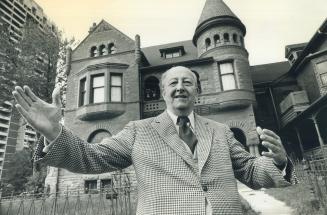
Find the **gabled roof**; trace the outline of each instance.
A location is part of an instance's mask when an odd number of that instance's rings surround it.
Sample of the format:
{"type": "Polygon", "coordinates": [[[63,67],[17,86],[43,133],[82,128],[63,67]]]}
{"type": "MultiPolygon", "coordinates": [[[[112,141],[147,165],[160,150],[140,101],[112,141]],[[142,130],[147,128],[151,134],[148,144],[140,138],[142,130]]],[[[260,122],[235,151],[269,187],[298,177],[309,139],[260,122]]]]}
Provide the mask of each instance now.
{"type": "Polygon", "coordinates": [[[308,43],[297,43],[299,44],[294,44],[286,45],[285,48],[285,57],[287,58],[289,56],[290,52],[295,51],[302,50],[306,47],[308,43]]]}
{"type": "Polygon", "coordinates": [[[299,68],[306,63],[307,60],[309,60],[309,58],[307,58],[308,55],[313,53],[316,48],[323,42],[326,40],[327,30],[327,17],[322,24],[318,29],[310,40],[307,44],[303,50],[301,54],[296,60],[293,64],[289,71],[290,74],[296,74],[301,71],[299,68]]]}
{"type": "Polygon", "coordinates": [[[285,62],[281,62],[266,64],[252,66],[250,67],[251,71],[251,75],[254,86],[255,84],[266,83],[272,82],[288,72],[290,68],[290,65],[288,61],[283,61],[285,62]]]}
{"type": "Polygon", "coordinates": [[[151,66],[154,66],[168,64],[180,62],[197,59],[198,58],[197,53],[197,48],[193,45],[191,40],[186,40],[188,41],[184,41],[166,44],[156,46],[146,47],[141,49],[145,56],[151,66]],[[179,57],[167,59],[161,56],[160,50],[172,48],[176,47],[180,47],[181,46],[184,48],[185,54],[179,57]]]}
{"type": "Polygon", "coordinates": [[[100,32],[104,31],[113,30],[120,34],[130,42],[134,43],[134,39],[133,41],[130,37],[123,33],[113,26],[106,21],[102,19],[96,26],[92,27],[91,28],[88,35],[77,45],[73,51],[73,52],[78,49],[80,45],[84,43],[87,39],[88,38],[94,33],[100,32]]]}

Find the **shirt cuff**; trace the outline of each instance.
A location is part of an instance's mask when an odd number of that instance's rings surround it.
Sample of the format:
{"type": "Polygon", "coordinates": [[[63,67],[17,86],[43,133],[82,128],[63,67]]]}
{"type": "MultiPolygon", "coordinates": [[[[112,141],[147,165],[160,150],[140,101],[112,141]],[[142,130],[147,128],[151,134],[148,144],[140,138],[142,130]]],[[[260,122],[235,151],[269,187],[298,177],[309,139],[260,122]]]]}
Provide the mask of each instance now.
{"type": "Polygon", "coordinates": [[[60,128],[60,131],[58,135],[53,141],[49,142],[46,138],[47,137],[43,137],[44,139],[44,149],[43,147],[42,152],[46,153],[50,152],[49,151],[57,140],[61,134],[62,132],[62,125],[60,128]]]}
{"type": "Polygon", "coordinates": [[[283,178],[284,177],[287,175],[286,170],[288,165],[288,161],[282,171],[283,178]]]}

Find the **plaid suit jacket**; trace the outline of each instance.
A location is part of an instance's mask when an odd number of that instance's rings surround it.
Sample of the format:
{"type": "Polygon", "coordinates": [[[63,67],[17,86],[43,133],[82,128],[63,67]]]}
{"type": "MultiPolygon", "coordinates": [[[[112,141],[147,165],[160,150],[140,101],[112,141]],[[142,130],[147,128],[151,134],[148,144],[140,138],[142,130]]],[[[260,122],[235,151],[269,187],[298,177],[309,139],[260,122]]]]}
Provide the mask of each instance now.
{"type": "MultiPolygon", "coordinates": [[[[35,155],[35,162],[44,162],[52,166],[63,168],[79,173],[102,173],[127,167],[133,164],[135,169],[138,185],[138,199],[137,214],[175,214],[195,215],[205,214],[205,198],[207,197],[211,203],[213,214],[242,214],[240,201],[237,189],[236,178],[245,184],[255,189],[265,187],[286,186],[292,184],[284,179],[280,170],[273,164],[272,160],[265,157],[255,157],[246,152],[241,144],[235,140],[231,131],[226,125],[195,115],[195,134],[198,139],[198,164],[194,163],[191,155],[187,153],[170,117],[165,112],[158,116],[143,120],[130,122],[123,130],[113,137],[104,140],[98,144],[89,144],[83,141],[64,128],[51,149],[46,155],[42,156],[43,143],[39,143],[35,155]]],[[[295,179],[291,170],[291,180],[295,179]]]]}

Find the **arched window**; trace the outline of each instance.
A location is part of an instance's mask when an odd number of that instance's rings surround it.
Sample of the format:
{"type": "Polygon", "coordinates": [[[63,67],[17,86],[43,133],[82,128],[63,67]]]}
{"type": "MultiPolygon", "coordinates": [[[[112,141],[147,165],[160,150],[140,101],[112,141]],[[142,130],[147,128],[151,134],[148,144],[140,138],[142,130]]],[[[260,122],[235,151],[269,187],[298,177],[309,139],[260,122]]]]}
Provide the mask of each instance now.
{"type": "Polygon", "coordinates": [[[144,99],[147,100],[158,100],[160,97],[160,90],[159,81],[156,77],[152,76],[150,77],[149,77],[145,80],[144,93],[144,99]]]}
{"type": "Polygon", "coordinates": [[[235,139],[241,143],[245,148],[248,152],[249,151],[248,146],[247,148],[246,137],[243,131],[244,130],[242,130],[238,128],[231,128],[232,133],[233,132],[235,139]]]}
{"type": "Polygon", "coordinates": [[[240,36],[240,38],[241,46],[244,47],[244,40],[243,36],[240,36]]]}
{"type": "Polygon", "coordinates": [[[115,43],[109,43],[108,46],[108,53],[111,54],[117,53],[116,52],[116,48],[114,44],[115,43]]]}
{"type": "Polygon", "coordinates": [[[92,143],[97,143],[101,142],[104,138],[112,137],[111,136],[110,132],[104,129],[100,129],[98,130],[97,130],[91,133],[87,140],[87,142],[92,143]]]}
{"type": "Polygon", "coordinates": [[[90,52],[90,57],[95,57],[97,53],[97,48],[98,47],[95,46],[91,47],[90,52]]]}
{"type": "Polygon", "coordinates": [[[223,38],[224,36],[224,42],[229,42],[230,41],[229,36],[229,34],[228,33],[224,33],[223,38]]]}
{"type": "Polygon", "coordinates": [[[234,43],[238,43],[237,34],[234,33],[233,36],[233,41],[234,43]]]}
{"type": "Polygon", "coordinates": [[[206,50],[208,50],[211,44],[211,42],[210,38],[206,38],[205,43],[206,50]]]}
{"type": "Polygon", "coordinates": [[[99,46],[99,56],[105,55],[106,50],[104,49],[106,48],[105,45],[103,45],[103,44],[99,46]]]}
{"type": "Polygon", "coordinates": [[[199,94],[201,94],[202,90],[200,80],[199,74],[195,71],[193,69],[192,72],[196,75],[197,81],[196,79],[197,83],[197,89],[199,94]]]}
{"type": "Polygon", "coordinates": [[[214,43],[216,47],[219,42],[220,44],[220,37],[217,33],[215,36],[214,34],[214,43]]]}

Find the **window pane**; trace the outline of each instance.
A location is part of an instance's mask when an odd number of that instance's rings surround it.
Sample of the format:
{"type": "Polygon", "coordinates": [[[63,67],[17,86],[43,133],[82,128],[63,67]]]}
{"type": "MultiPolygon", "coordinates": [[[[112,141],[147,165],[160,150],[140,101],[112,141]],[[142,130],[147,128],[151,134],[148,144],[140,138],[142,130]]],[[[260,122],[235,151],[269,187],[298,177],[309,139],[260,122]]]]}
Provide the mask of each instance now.
{"type": "Polygon", "coordinates": [[[166,56],[167,60],[169,58],[171,58],[173,57],[172,53],[167,53],[166,56]]]}
{"type": "Polygon", "coordinates": [[[82,92],[81,95],[80,99],[81,99],[80,105],[82,106],[86,104],[86,92],[82,92]]]}
{"type": "Polygon", "coordinates": [[[81,80],[80,81],[80,93],[79,97],[80,101],[79,100],[79,105],[82,106],[86,104],[86,80],[85,78],[81,80]]]}
{"type": "Polygon", "coordinates": [[[96,76],[92,77],[92,86],[93,88],[97,87],[101,87],[104,86],[104,75],[100,75],[102,76],[96,76]]]}
{"type": "Polygon", "coordinates": [[[93,103],[97,103],[104,102],[104,88],[95,88],[97,89],[93,89],[93,103]]]}
{"type": "Polygon", "coordinates": [[[226,74],[234,73],[233,68],[233,67],[232,63],[221,63],[223,64],[219,64],[219,67],[221,75],[226,74]]]}
{"type": "Polygon", "coordinates": [[[327,72],[327,61],[322,62],[317,64],[318,71],[322,73],[327,72]]]}
{"type": "Polygon", "coordinates": [[[122,88],[120,87],[111,87],[111,101],[114,102],[121,102],[122,100],[122,88]]]}
{"type": "Polygon", "coordinates": [[[320,75],[321,79],[323,85],[327,85],[327,73],[322,74],[320,75]]]}
{"type": "Polygon", "coordinates": [[[225,75],[221,76],[222,80],[223,90],[227,90],[236,89],[236,87],[235,78],[233,74],[227,74],[229,75],[225,75]]]}
{"type": "Polygon", "coordinates": [[[111,78],[111,86],[121,86],[122,84],[122,79],[121,75],[112,75],[111,78]]]}
{"type": "Polygon", "coordinates": [[[173,57],[179,57],[180,55],[180,53],[179,52],[175,52],[174,54],[173,52],[173,57]]]}

